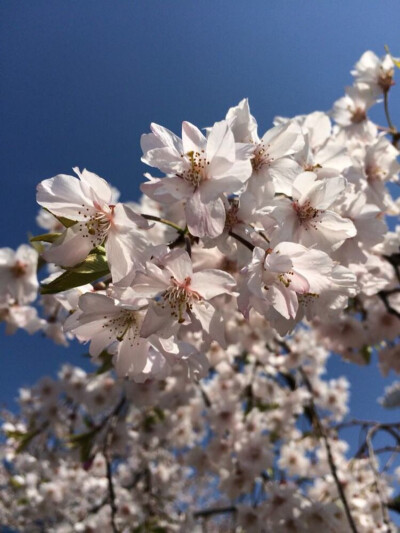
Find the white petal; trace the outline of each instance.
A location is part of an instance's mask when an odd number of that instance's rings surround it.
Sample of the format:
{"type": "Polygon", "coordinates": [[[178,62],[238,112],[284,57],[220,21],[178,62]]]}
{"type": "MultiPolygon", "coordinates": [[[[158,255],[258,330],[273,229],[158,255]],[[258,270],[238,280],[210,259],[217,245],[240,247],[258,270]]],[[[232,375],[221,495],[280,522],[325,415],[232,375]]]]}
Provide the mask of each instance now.
{"type": "Polygon", "coordinates": [[[187,224],[192,235],[200,237],[216,237],[223,232],[225,223],[225,209],[223,201],[219,198],[206,204],[201,201],[200,191],[196,191],[191,198],[187,202],[185,211],[186,213],[187,224]]]}
{"type": "Polygon", "coordinates": [[[192,277],[193,270],[192,269],[192,263],[190,258],[187,252],[181,249],[176,249],[171,252],[168,255],[165,259],[165,266],[175,279],[180,282],[183,282],[186,277],[192,277]]]}
{"type": "Polygon", "coordinates": [[[152,131],[154,134],[165,147],[173,148],[178,154],[182,154],[183,152],[182,140],[176,135],[172,132],[166,128],[155,123],[152,123],[151,126],[152,131]]]}
{"type": "Polygon", "coordinates": [[[224,160],[232,164],[235,162],[236,154],[234,136],[226,121],[221,121],[214,124],[207,139],[207,148],[206,150],[207,160],[210,164],[210,174],[218,173],[215,159],[219,164],[220,160],[224,160]]]}
{"type": "Polygon", "coordinates": [[[149,179],[149,181],[141,184],[140,188],[142,192],[150,198],[161,203],[172,203],[182,199],[189,198],[193,193],[193,186],[188,183],[179,177],[153,178],[147,174],[146,175],[149,179]]]}
{"type": "Polygon", "coordinates": [[[67,267],[72,267],[85,260],[85,259],[93,247],[93,244],[89,238],[84,238],[79,227],[81,224],[77,223],[66,230],[61,237],[54,242],[43,254],[44,259],[48,262],[67,267]]]}
{"type": "Polygon", "coordinates": [[[113,194],[111,187],[106,180],[100,177],[96,174],[84,169],[81,173],[77,167],[74,170],[80,178],[82,183],[82,189],[87,192],[88,196],[92,198],[100,204],[109,204],[112,202],[113,194]]]}
{"type": "Polygon", "coordinates": [[[206,139],[202,133],[197,127],[192,124],[188,122],[182,122],[182,136],[183,150],[184,154],[192,152],[201,152],[206,146],[206,139]]]}
{"type": "Polygon", "coordinates": [[[118,377],[131,377],[142,372],[146,365],[149,348],[149,343],[144,339],[138,337],[131,341],[126,335],[125,337],[120,343],[116,359],[115,366],[118,377]]]}
{"type": "Polygon", "coordinates": [[[83,191],[81,185],[80,180],[72,176],[64,175],[58,175],[52,178],[42,181],[37,187],[37,202],[57,216],[61,216],[75,220],[83,220],[88,213],[85,208],[88,207],[90,210],[89,215],[94,211],[92,198],[87,196],[83,191]]]}
{"type": "Polygon", "coordinates": [[[192,279],[190,288],[200,294],[204,298],[208,300],[218,295],[225,293],[230,293],[232,288],[236,285],[235,279],[227,273],[220,270],[212,269],[194,273],[192,279]]]}

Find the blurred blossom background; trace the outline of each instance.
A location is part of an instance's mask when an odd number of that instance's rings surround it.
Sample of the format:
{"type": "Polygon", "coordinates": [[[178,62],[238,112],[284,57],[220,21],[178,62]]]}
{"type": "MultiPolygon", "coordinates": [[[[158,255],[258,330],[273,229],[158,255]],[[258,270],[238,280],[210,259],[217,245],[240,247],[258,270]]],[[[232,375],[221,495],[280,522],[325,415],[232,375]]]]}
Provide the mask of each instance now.
{"type": "MultiPolygon", "coordinates": [[[[258,0],[240,2],[204,0],[200,2],[179,0],[111,1],[38,0],[30,1],[1,0],[0,9],[0,136],[1,180],[0,247],[15,247],[28,240],[28,235],[42,232],[36,225],[35,187],[39,181],[61,173],[71,174],[74,166],[85,167],[105,178],[120,190],[122,201],[137,200],[145,166],[141,162],[140,135],[149,131],[150,122],[157,122],[179,134],[182,120],[187,120],[202,128],[224,118],[228,108],[247,96],[261,133],[271,127],[274,115],[291,116],[330,109],[334,101],[343,95],[345,86],[352,83],[350,71],[363,52],[369,49],[381,57],[386,43],[394,56],[400,56],[399,1],[369,2],[362,0],[323,2],[314,0],[277,2],[258,0]]],[[[61,364],[67,361],[90,368],[88,360],[82,356],[86,348],[74,342],[69,348],[55,346],[51,340],[21,332],[6,338],[1,324],[0,404],[13,409],[18,388],[32,384],[44,374],[55,375],[61,364]]],[[[380,407],[376,400],[396,377],[381,377],[375,359],[366,367],[347,364],[333,354],[327,367],[331,377],[346,375],[352,384],[350,406],[353,417],[383,420],[393,419],[393,413],[380,407]]],[[[400,128],[400,70],[395,75],[396,84],[390,92],[390,108],[393,121],[400,128]]],[[[377,105],[370,114],[377,123],[386,126],[382,105],[377,105]]],[[[352,447],[358,447],[355,432],[352,447]]]]}

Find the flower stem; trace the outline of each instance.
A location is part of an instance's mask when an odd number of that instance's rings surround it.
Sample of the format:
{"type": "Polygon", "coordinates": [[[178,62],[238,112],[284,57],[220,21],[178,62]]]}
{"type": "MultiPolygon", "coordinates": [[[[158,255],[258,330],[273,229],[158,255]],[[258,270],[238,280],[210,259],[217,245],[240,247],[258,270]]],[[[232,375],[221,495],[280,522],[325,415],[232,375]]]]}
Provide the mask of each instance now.
{"type": "Polygon", "coordinates": [[[149,220],[162,223],[171,227],[181,234],[183,235],[187,233],[187,229],[182,228],[173,222],[169,220],[152,215],[144,214],[140,215],[147,220],[149,220]]]}
{"type": "Polygon", "coordinates": [[[255,247],[254,245],[239,235],[231,231],[229,231],[229,235],[234,238],[239,242],[245,246],[251,251],[253,251],[255,247]]]}

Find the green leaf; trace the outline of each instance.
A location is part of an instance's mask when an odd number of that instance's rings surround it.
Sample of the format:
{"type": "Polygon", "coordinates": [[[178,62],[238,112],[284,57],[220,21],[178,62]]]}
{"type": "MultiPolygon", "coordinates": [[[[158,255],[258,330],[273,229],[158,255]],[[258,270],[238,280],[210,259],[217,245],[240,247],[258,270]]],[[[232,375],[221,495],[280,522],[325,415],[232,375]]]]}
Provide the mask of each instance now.
{"type": "Polygon", "coordinates": [[[24,487],[24,484],[20,483],[17,479],[17,478],[13,476],[9,478],[9,482],[12,488],[17,489],[24,487]]]}
{"type": "Polygon", "coordinates": [[[400,60],[396,58],[394,58],[390,52],[388,45],[384,45],[384,48],[387,54],[390,55],[393,62],[397,68],[400,68],[400,60]]]}
{"type": "Polygon", "coordinates": [[[280,404],[276,402],[266,404],[261,401],[257,401],[256,403],[256,407],[262,412],[264,412],[277,409],[280,407],[280,404]]]}
{"type": "Polygon", "coordinates": [[[108,353],[107,351],[103,351],[100,355],[99,357],[102,362],[101,366],[100,366],[96,372],[96,376],[104,373],[112,369],[113,367],[112,361],[113,357],[113,355],[108,353]]]}
{"type": "Polygon", "coordinates": [[[48,209],[43,207],[42,209],[43,209],[49,213],[57,219],[64,227],[68,228],[72,226],[78,222],[75,220],[69,219],[65,217],[59,216],[57,216],[54,214],[48,209]]]}
{"type": "Polygon", "coordinates": [[[18,445],[16,449],[16,453],[18,454],[25,450],[33,438],[37,436],[41,431],[41,429],[37,429],[30,432],[25,434],[25,435],[21,440],[20,444],[18,445]]]}
{"type": "Polygon", "coordinates": [[[41,294],[54,294],[87,284],[96,281],[110,273],[106,257],[100,250],[96,249],[90,254],[89,254],[85,261],[78,265],[72,268],[69,268],[54,280],[47,284],[41,286],[41,294]]]}
{"type": "Polygon", "coordinates": [[[366,365],[369,365],[371,361],[372,349],[370,346],[366,345],[365,345],[361,348],[360,352],[360,356],[361,355],[366,365]]]}
{"type": "Polygon", "coordinates": [[[87,432],[75,435],[70,436],[69,441],[70,445],[74,448],[79,448],[80,454],[80,459],[82,463],[86,462],[90,459],[93,445],[93,439],[99,430],[97,427],[87,432]]]}
{"type": "Polygon", "coordinates": [[[56,216],[57,220],[65,227],[68,228],[72,226],[78,222],[76,220],[72,220],[64,217],[58,216],[56,216]]]}
{"type": "Polygon", "coordinates": [[[35,236],[30,238],[30,243],[37,242],[44,242],[53,243],[55,240],[61,236],[61,233],[45,233],[47,234],[43,234],[35,236]]]}
{"type": "Polygon", "coordinates": [[[9,438],[12,438],[17,440],[21,439],[21,440],[25,438],[25,436],[29,433],[20,431],[15,430],[17,431],[5,431],[5,435],[9,438]]]}

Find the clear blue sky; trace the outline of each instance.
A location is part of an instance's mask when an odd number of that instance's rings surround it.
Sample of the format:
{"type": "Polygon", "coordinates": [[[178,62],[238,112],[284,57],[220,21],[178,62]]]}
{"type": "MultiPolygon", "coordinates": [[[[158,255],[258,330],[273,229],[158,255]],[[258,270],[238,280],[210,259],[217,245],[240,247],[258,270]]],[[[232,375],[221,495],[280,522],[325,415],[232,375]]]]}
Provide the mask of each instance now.
{"type": "MultiPolygon", "coordinates": [[[[246,96],[263,132],[270,127],[274,115],[292,115],[330,109],[334,100],[342,95],[344,86],[351,83],[350,69],[364,51],[370,48],[380,55],[386,43],[400,57],[399,0],[379,2],[361,0],[326,2],[310,0],[273,1],[189,0],[118,0],[50,0],[2,0],[0,4],[0,87],[1,175],[0,246],[16,247],[26,240],[28,230],[35,234],[35,186],[41,180],[62,173],[70,173],[73,166],[86,167],[109,180],[121,190],[123,200],[136,200],[145,167],[140,162],[140,134],[148,131],[150,122],[157,122],[179,133],[181,120],[188,120],[203,128],[223,118],[227,109],[246,96]]],[[[10,405],[18,387],[31,384],[45,373],[54,374],[64,361],[79,362],[85,349],[75,344],[69,349],[60,348],[43,338],[22,333],[5,339],[0,325],[0,402],[10,405]]],[[[336,357],[329,366],[332,376],[346,374],[353,383],[351,406],[356,417],[391,419],[395,414],[383,411],[374,401],[393,377],[385,380],[378,374],[375,360],[368,369],[345,364],[336,357]]],[[[394,121],[400,126],[400,87],[394,87],[392,105],[394,121]]]]}

